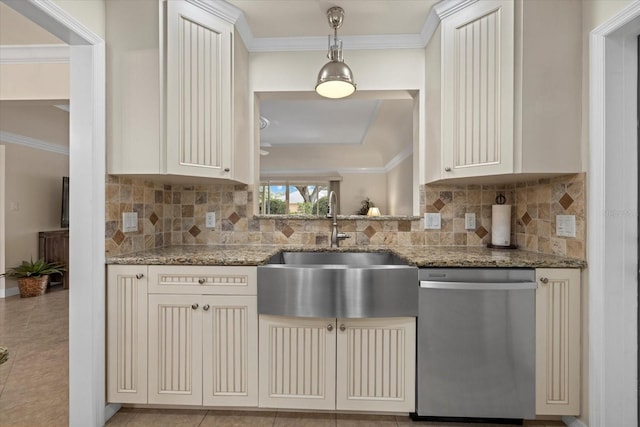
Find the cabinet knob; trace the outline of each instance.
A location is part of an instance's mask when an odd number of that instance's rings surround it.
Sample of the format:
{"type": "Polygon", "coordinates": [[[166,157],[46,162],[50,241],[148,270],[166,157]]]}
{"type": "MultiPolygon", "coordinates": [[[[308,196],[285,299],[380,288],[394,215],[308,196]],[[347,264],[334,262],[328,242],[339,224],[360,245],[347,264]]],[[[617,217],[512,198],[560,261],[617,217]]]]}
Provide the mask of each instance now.
{"type": "Polygon", "coordinates": [[[539,279],[541,283],[546,284],[548,283],[548,278],[544,277],[543,277],[539,279]]]}
{"type": "Polygon", "coordinates": [[[328,324],[327,327],[327,329],[330,333],[333,329],[333,324],[328,324]]]}
{"type": "Polygon", "coordinates": [[[339,328],[341,330],[339,331],[344,331],[346,330],[346,326],[343,324],[341,324],[339,328]]]}
{"type": "Polygon", "coordinates": [[[196,303],[195,303],[193,304],[192,304],[191,308],[194,310],[198,308],[200,306],[196,303]]]}
{"type": "Polygon", "coordinates": [[[450,172],[452,170],[451,167],[446,167],[443,169],[447,172],[450,172]]]}
{"type": "Polygon", "coordinates": [[[198,281],[198,283],[202,285],[203,284],[207,281],[203,278],[199,278],[198,281]]]}
{"type": "Polygon", "coordinates": [[[230,168],[224,168],[224,172],[229,172],[230,170],[230,168]]]}
{"type": "Polygon", "coordinates": [[[138,279],[138,280],[143,278],[144,276],[144,274],[140,273],[139,273],[135,275],[136,279],[138,279]]]}
{"type": "Polygon", "coordinates": [[[207,304],[203,306],[203,310],[206,311],[208,311],[210,307],[210,306],[211,305],[207,304]]]}

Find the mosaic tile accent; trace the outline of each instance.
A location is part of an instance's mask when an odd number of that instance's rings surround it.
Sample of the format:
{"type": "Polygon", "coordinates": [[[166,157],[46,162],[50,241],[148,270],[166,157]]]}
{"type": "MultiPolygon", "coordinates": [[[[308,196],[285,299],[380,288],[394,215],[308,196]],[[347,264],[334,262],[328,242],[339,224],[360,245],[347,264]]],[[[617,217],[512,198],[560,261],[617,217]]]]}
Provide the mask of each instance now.
{"type": "Polygon", "coordinates": [[[229,221],[233,224],[236,224],[241,218],[236,212],[234,212],[228,217],[229,221]]]}
{"type": "Polygon", "coordinates": [[[488,234],[488,231],[482,226],[481,226],[476,229],[475,234],[482,239],[483,238],[488,234]]]}
{"type": "MultiPolygon", "coordinates": [[[[469,185],[439,184],[422,186],[420,190],[420,213],[437,212],[441,213],[442,226],[441,230],[424,230],[422,219],[373,219],[365,217],[340,218],[339,229],[351,237],[341,242],[342,247],[354,247],[366,245],[399,246],[484,246],[491,241],[491,207],[499,194],[504,194],[507,204],[512,205],[512,242],[525,249],[542,253],[564,255],[585,260],[586,239],[585,190],[585,173],[509,184],[491,185],[469,185]],[[576,215],[576,239],[555,236],[555,217],[559,214],[576,215]],[[477,229],[465,230],[464,217],[467,212],[475,213],[477,229]]],[[[105,250],[109,256],[174,245],[197,244],[284,244],[296,246],[329,246],[331,232],[331,222],[325,218],[316,219],[302,218],[298,219],[266,217],[253,218],[253,187],[245,185],[213,184],[174,185],[163,184],[125,177],[106,176],[106,207],[105,250]],[[137,211],[140,217],[138,232],[122,233],[122,212],[137,211]],[[217,221],[214,229],[205,228],[205,212],[215,212],[217,221]]]]}
{"type": "Polygon", "coordinates": [[[155,212],[152,212],[151,217],[150,215],[149,220],[152,224],[153,225],[155,225],[159,219],[155,212]]]}
{"type": "Polygon", "coordinates": [[[371,226],[367,226],[364,231],[364,234],[370,239],[376,234],[376,230],[371,226]]]}
{"type": "Polygon", "coordinates": [[[189,233],[194,237],[197,237],[201,232],[201,230],[195,225],[189,229],[189,233]]]}
{"type": "Polygon", "coordinates": [[[280,231],[288,238],[290,238],[294,233],[295,232],[293,228],[288,225],[287,225],[280,231]]]}
{"type": "Polygon", "coordinates": [[[567,193],[566,193],[560,198],[559,202],[560,204],[565,210],[569,208],[573,202],[574,201],[572,197],[567,193]]]}

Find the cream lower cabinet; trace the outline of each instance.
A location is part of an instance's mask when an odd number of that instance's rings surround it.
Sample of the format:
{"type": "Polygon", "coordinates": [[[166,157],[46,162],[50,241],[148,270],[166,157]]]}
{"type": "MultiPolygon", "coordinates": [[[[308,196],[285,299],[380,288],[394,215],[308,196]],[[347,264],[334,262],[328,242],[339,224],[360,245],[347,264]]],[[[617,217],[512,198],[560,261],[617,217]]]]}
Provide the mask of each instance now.
{"type": "Polygon", "coordinates": [[[258,406],[258,356],[256,274],[256,267],[162,266],[133,265],[129,266],[109,265],[107,275],[107,400],[115,403],[222,406],[258,406]]]}
{"type": "Polygon", "coordinates": [[[397,412],[409,412],[415,409],[415,318],[361,319],[339,319],[295,318],[272,316],[260,316],[260,407],[269,408],[384,411],[397,412]]]}
{"type": "Polygon", "coordinates": [[[580,411],[581,322],[580,305],[581,300],[580,277],[580,269],[536,269],[536,276],[538,287],[536,293],[536,415],[579,415],[580,411]]]}
{"type": "Polygon", "coordinates": [[[108,402],[129,403],[147,403],[147,287],[146,266],[112,265],[108,267],[107,284],[107,397],[108,402]]]}
{"type": "Polygon", "coordinates": [[[213,296],[157,294],[149,296],[149,404],[203,405],[208,406],[257,406],[256,380],[257,376],[257,350],[256,345],[257,323],[255,307],[257,303],[255,296],[213,296]]]}

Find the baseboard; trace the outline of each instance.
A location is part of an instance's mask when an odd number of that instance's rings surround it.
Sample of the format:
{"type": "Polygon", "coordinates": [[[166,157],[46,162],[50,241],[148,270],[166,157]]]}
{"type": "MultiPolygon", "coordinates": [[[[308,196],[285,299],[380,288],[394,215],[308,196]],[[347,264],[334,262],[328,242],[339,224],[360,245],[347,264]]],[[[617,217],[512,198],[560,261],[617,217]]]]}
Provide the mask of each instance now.
{"type": "Polygon", "coordinates": [[[121,409],[122,405],[118,403],[110,403],[105,406],[104,411],[104,423],[106,424],[109,419],[110,419],[121,409]]]}
{"type": "Polygon", "coordinates": [[[563,415],[562,420],[568,427],[588,427],[583,421],[573,416],[564,416],[563,415]]]}
{"type": "Polygon", "coordinates": [[[12,287],[10,288],[0,289],[0,298],[4,298],[13,296],[19,294],[19,288],[17,287],[12,287]]]}

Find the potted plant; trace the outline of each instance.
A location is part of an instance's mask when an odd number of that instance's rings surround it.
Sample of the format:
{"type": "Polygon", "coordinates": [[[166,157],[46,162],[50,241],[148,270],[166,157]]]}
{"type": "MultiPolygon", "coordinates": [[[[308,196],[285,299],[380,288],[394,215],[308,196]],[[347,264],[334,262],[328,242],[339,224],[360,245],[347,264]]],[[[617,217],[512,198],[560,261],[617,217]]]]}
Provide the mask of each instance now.
{"type": "Polygon", "coordinates": [[[5,276],[18,279],[20,295],[22,298],[38,296],[45,293],[50,273],[51,274],[64,272],[66,268],[63,264],[52,262],[46,262],[43,257],[34,262],[31,257],[30,261],[24,261],[19,265],[9,269],[1,276],[5,276]]]}

